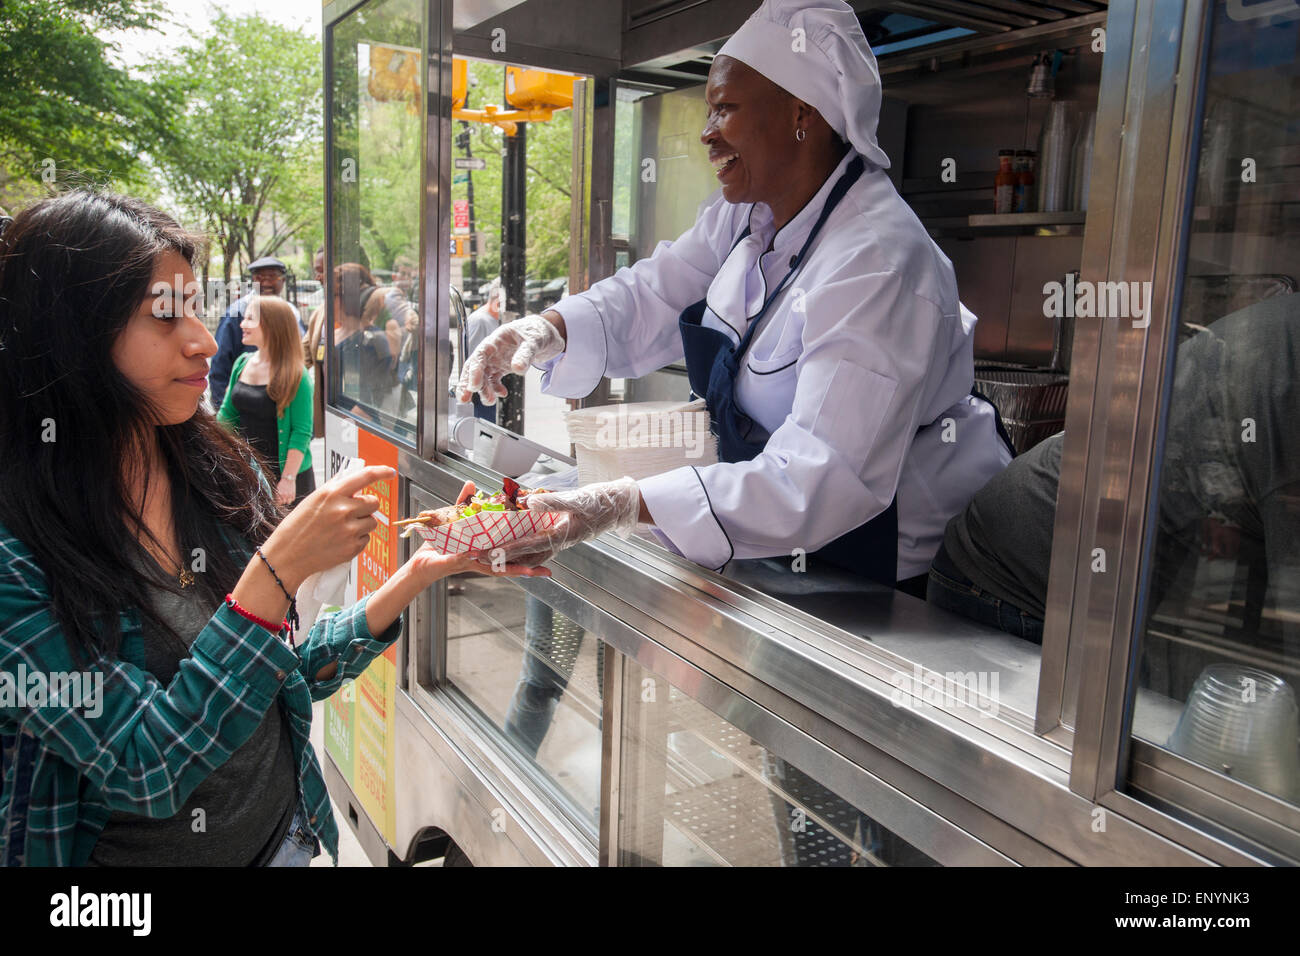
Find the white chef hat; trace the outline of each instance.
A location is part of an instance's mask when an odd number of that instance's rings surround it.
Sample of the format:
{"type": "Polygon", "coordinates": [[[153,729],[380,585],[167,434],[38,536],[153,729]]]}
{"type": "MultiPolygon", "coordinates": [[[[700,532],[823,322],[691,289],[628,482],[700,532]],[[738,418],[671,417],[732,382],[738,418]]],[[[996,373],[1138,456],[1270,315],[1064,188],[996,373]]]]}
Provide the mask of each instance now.
{"type": "Polygon", "coordinates": [[[813,106],[834,130],[868,160],[888,169],[890,161],[875,139],[881,101],[881,86],[877,63],[854,12],[843,0],[765,0],[718,53],[740,60],[799,99],[813,106]]]}

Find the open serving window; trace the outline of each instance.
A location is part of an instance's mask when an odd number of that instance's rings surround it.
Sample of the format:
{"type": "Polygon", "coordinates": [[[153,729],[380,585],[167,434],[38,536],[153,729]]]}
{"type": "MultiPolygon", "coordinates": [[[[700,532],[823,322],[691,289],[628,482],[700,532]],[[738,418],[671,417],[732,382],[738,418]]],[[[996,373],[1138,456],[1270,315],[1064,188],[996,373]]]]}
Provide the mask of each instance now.
{"type": "MultiPolygon", "coordinates": [[[[840,865],[1242,863],[1300,861],[1300,829],[1283,747],[1230,762],[1182,743],[1215,663],[1247,668],[1260,698],[1280,699],[1295,680],[1293,568],[1242,514],[1220,507],[1195,522],[1195,542],[1169,540],[1193,485],[1221,472],[1227,449],[1178,438],[1179,420],[1201,420],[1215,380],[1186,364],[1219,319],[1244,307],[1278,308],[1295,289],[1291,272],[1294,30],[1283,23],[1235,19],[1240,3],[1113,3],[993,32],[935,17],[867,17],[883,33],[881,142],[894,160],[895,183],[955,265],[963,298],[982,317],[977,351],[987,374],[1015,372],[1060,399],[1019,421],[1024,441],[1066,429],[1041,647],[954,617],[910,597],[836,573],[791,574],[788,560],[734,562],[718,575],[645,540],[595,540],[557,556],[550,579],[453,578],[422,595],[410,616],[398,682],[395,851],[401,856],[430,829],[450,835],[476,863],[840,865]],[[999,147],[1034,144],[1053,110],[1025,89],[1044,62],[1081,133],[1095,109],[1085,208],[1011,219],[988,211],[999,147]],[[1115,316],[1065,325],[1043,311],[1043,285],[1064,280],[1150,282],[1145,326],[1115,316]],[[1238,181],[1244,158],[1254,159],[1256,182],[1238,181]],[[1106,552],[1106,573],[1093,572],[1096,548],[1106,552]],[[944,181],[946,158],[963,173],[944,181]]],[[[452,502],[466,479],[494,488],[505,474],[560,474],[575,466],[564,415],[575,405],[543,394],[532,369],[495,410],[456,403],[451,389],[486,322],[540,310],[638,260],[685,228],[713,184],[699,142],[708,61],[754,3],[589,4],[568,0],[371,0],[334,19],[328,31],[330,277],[367,263],[375,291],[353,303],[346,280],[331,284],[331,353],[350,349],[331,374],[330,409],[397,444],[402,514],[452,502]]],[[[672,367],[635,380],[605,380],[581,405],[685,399],[685,376],[672,367]]],[[[1295,516],[1283,486],[1265,525],[1295,516]]]]}

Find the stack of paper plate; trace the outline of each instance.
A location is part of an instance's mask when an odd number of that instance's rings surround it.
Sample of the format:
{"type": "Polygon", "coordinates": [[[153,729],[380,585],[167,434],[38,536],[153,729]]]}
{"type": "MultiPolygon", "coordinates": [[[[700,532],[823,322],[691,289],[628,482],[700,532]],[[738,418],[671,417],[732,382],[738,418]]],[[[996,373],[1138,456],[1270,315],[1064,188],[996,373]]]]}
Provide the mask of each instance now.
{"type": "Polygon", "coordinates": [[[704,400],[690,402],[654,402],[610,405],[571,411],[565,417],[571,442],[575,445],[580,484],[617,479],[624,476],[640,479],[689,465],[705,465],[718,462],[716,437],[711,433],[709,416],[704,400]]]}

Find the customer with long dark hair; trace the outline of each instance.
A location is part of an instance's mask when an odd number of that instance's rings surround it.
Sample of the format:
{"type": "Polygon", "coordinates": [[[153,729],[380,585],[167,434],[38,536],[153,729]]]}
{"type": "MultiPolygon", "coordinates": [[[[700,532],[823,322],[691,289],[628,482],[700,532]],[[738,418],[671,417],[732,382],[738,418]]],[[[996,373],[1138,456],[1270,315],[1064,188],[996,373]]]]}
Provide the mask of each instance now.
{"type": "Polygon", "coordinates": [[[278,297],[258,295],[249,300],[240,324],[243,344],[254,346],[255,352],[237,355],[217,420],[237,430],[264,459],[276,483],[276,501],[283,505],[295,505],[315,488],[311,454],[313,381],[305,372],[300,335],[292,306],[278,297]]]}
{"type": "Polygon", "coordinates": [[[372,596],[317,622],[295,647],[289,625],[291,595],[306,577],[358,555],[375,526],[376,497],[358,494],[369,483],[394,476],[391,468],[373,467],[324,485],[284,518],[245,447],[199,405],[215,343],[193,308],[195,240],[162,212],[129,198],[78,191],[38,202],[17,215],[0,240],[0,865],[154,864],[305,865],[321,843],[336,858],[338,833],[310,736],[311,700],[325,698],[363,670],[400,633],[402,609],[430,583],[451,572],[489,569],[474,555],[443,556],[422,548],[372,596]]]}

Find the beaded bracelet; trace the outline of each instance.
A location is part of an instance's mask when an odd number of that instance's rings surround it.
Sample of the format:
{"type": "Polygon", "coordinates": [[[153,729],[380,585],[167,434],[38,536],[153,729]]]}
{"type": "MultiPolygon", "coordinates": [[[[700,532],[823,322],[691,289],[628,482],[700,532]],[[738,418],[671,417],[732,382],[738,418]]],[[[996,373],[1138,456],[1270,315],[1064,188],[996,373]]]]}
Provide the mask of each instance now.
{"type": "MultiPolygon", "coordinates": [[[[243,607],[233,598],[233,594],[228,593],[226,597],[226,605],[233,611],[248,620],[264,628],[277,636],[288,630],[289,626],[287,619],[278,625],[255,615],[243,607]]],[[[292,644],[292,632],[290,632],[290,641],[292,644]]]]}
{"type": "Polygon", "coordinates": [[[291,629],[291,643],[292,641],[292,633],[297,631],[301,625],[296,605],[296,597],[288,592],[274,568],[264,554],[260,546],[255,546],[256,552],[266,566],[289,603],[288,613],[286,619],[287,624],[291,629]]]}

